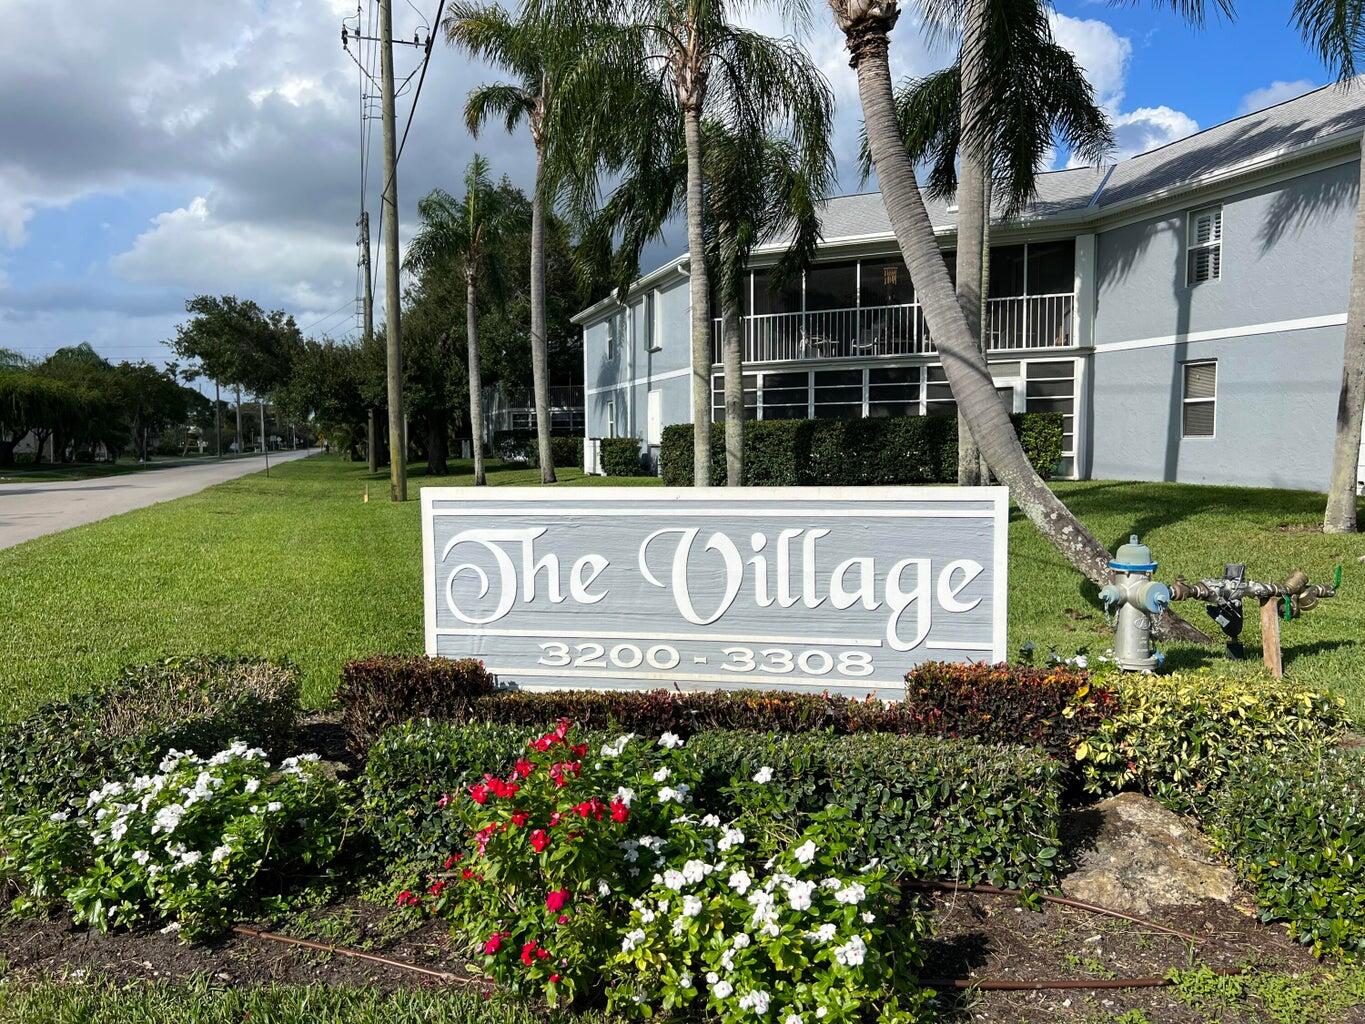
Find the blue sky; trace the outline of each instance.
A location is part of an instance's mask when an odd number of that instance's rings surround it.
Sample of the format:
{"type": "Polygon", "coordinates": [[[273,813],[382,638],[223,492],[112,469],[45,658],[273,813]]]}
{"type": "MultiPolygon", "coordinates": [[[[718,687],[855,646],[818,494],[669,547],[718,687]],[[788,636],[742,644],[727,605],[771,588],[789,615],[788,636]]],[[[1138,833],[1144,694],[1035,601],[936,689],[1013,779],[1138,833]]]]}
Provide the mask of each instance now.
{"type": "MultiPolygon", "coordinates": [[[[7,141],[0,153],[0,345],[37,357],[63,344],[88,341],[112,359],[163,359],[185,298],[198,291],[236,293],[291,312],[312,332],[344,336],[354,331],[355,227],[360,190],[357,69],[338,44],[340,19],[355,10],[355,0],[145,0],[133,5],[103,0],[11,0],[0,48],[0,134],[7,141]]],[[[1326,73],[1288,24],[1289,2],[1244,2],[1235,24],[1215,18],[1201,31],[1145,2],[1117,7],[1099,0],[1057,0],[1057,38],[1075,51],[1112,116],[1124,153],[1149,148],[1327,82],[1326,73]]],[[[530,164],[527,140],[495,132],[471,141],[455,116],[469,87],[492,73],[438,44],[400,176],[400,206],[408,224],[416,198],[438,184],[451,188],[475,147],[523,186],[530,164]]],[[[857,98],[840,40],[821,9],[805,43],[836,89],[843,188],[856,190],[857,98]]],[[[949,54],[927,48],[912,17],[905,16],[892,37],[896,73],[923,73],[945,62],[949,54]]],[[[402,37],[422,26],[414,8],[398,5],[395,30],[402,37]]],[[[675,231],[649,255],[661,259],[680,244],[675,231]]],[[[369,182],[370,208],[377,223],[376,182],[369,182]]],[[[755,15],[752,23],[773,31],[772,18],[755,15]]]]}

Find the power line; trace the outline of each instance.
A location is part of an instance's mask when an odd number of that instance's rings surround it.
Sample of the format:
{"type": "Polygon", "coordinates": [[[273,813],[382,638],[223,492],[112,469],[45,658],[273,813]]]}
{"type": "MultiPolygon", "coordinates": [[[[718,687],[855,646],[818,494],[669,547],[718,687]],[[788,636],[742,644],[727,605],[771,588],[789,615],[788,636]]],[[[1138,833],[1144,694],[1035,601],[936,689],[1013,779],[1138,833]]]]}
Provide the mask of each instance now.
{"type": "Polygon", "coordinates": [[[306,332],[319,324],[331,319],[344,310],[353,308],[353,300],[348,299],[347,302],[330,313],[325,315],[312,323],[301,329],[301,332],[306,332]]]}

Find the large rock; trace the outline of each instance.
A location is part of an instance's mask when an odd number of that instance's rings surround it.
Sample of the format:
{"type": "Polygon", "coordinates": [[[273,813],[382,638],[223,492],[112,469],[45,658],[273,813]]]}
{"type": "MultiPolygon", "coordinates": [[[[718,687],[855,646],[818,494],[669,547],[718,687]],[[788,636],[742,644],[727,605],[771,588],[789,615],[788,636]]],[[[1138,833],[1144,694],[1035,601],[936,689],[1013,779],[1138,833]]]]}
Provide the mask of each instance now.
{"type": "Polygon", "coordinates": [[[1072,823],[1074,831],[1080,833],[1074,858],[1078,867],[1062,880],[1062,888],[1067,896],[1129,913],[1146,914],[1161,906],[1192,906],[1206,900],[1231,901],[1236,891],[1233,873],[1213,854],[1206,840],[1185,819],[1140,794],[1124,793],[1077,812],[1072,823]]]}

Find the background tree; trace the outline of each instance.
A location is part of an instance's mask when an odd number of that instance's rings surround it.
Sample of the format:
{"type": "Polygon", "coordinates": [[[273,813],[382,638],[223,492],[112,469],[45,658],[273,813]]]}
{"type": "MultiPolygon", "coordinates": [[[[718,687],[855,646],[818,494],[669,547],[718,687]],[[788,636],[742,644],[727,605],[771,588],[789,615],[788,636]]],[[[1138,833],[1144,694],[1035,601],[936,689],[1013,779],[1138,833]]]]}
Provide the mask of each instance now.
{"type": "Polygon", "coordinates": [[[109,451],[116,451],[125,445],[129,431],[124,411],[120,406],[117,396],[117,375],[114,367],[87,343],[57,349],[37,365],[34,371],[45,377],[62,382],[74,390],[80,402],[52,424],[52,446],[54,461],[63,462],[69,446],[73,459],[82,451],[94,452],[102,443],[109,451]]]}
{"type": "MultiPolygon", "coordinates": [[[[901,12],[895,0],[828,0],[837,26],[844,34],[856,74],[868,141],[887,213],[957,405],[992,471],[1009,489],[1016,504],[1047,540],[1093,583],[1107,581],[1109,553],[1045,484],[1027,460],[993,382],[978,337],[971,332],[944,263],[916,178],[914,165],[902,141],[889,65],[889,36],[901,12]]],[[[1158,626],[1168,635],[1208,643],[1208,636],[1168,612],[1158,626]]]]}
{"type": "Polygon", "coordinates": [[[468,389],[475,485],[485,485],[483,421],[480,368],[478,302],[481,284],[498,291],[503,272],[500,243],[510,234],[524,228],[526,211],[508,200],[508,191],[493,185],[485,158],[475,155],[465,174],[465,195],[461,201],[438,188],[419,201],[420,229],[410,244],[405,263],[412,270],[458,274],[465,285],[468,389]]]}
{"type": "Polygon", "coordinates": [[[233,295],[216,296],[198,295],[186,301],[185,308],[192,318],[176,327],[176,337],[167,343],[181,359],[190,361],[192,365],[186,372],[201,374],[215,383],[215,402],[221,385],[237,390],[236,437],[239,451],[243,449],[243,430],[240,394],[245,370],[243,359],[250,350],[252,338],[259,329],[259,322],[265,313],[252,300],[239,300],[233,295]]]}
{"type": "Polygon", "coordinates": [[[365,356],[362,345],[341,343],[328,338],[318,339],[302,339],[291,363],[289,378],[275,390],[275,399],[279,407],[293,419],[310,422],[333,439],[352,461],[360,459],[359,444],[366,435],[370,405],[362,394],[363,363],[365,356]]]}
{"type": "Polygon", "coordinates": [[[467,355],[461,356],[458,340],[466,318],[464,290],[450,273],[431,273],[423,275],[416,286],[410,290],[404,312],[405,364],[404,404],[423,430],[428,475],[448,475],[450,424],[465,406],[468,388],[467,355]]]}
{"type": "MultiPolygon", "coordinates": [[[[1362,138],[1359,197],[1354,230],[1354,247],[1341,381],[1338,401],[1333,463],[1324,518],[1324,532],[1345,533],[1357,531],[1357,472],[1365,420],[1365,138],[1362,138]]],[[[1360,88],[1353,80],[1361,53],[1365,50],[1365,0],[1294,0],[1293,17],[1301,33],[1337,77],[1342,88],[1360,88]]]]}
{"type": "Polygon", "coordinates": [[[168,427],[185,424],[189,416],[191,390],[182,386],[171,372],[144,361],[119,363],[115,368],[117,399],[127,418],[131,441],[140,461],[148,460],[150,438],[168,427]]]}

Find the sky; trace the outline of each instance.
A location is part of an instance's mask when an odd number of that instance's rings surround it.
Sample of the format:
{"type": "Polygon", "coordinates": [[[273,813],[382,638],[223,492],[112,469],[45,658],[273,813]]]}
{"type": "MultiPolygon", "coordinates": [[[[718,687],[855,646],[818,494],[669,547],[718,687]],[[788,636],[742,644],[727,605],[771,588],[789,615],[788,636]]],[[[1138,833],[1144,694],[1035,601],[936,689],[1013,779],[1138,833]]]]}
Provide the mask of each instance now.
{"type": "MultiPolygon", "coordinates": [[[[356,16],[356,0],[0,0],[6,28],[0,39],[0,287],[0,345],[33,357],[85,340],[110,359],[165,361],[187,297],[197,293],[233,294],[291,312],[307,334],[347,337],[358,333],[356,220],[362,199],[359,68],[340,44],[341,19],[356,16]]],[[[1053,32],[1076,55],[1115,125],[1119,157],[1142,151],[1327,83],[1328,75],[1288,23],[1289,0],[1241,0],[1237,22],[1214,19],[1200,31],[1145,0],[1116,6],[1104,0],[1056,0],[1053,32]]],[[[524,131],[510,136],[497,126],[473,140],[463,126],[462,103],[469,88],[498,74],[437,41],[399,169],[400,240],[406,239],[418,198],[437,185],[457,192],[464,167],[475,150],[522,187],[530,184],[531,150],[524,131]]],[[[856,166],[859,113],[853,72],[826,10],[820,4],[801,39],[834,86],[841,191],[861,191],[856,166]]],[[[926,73],[950,61],[951,52],[930,46],[909,13],[892,33],[896,77],[926,73]]],[[[425,33],[438,0],[394,0],[395,36],[425,33]]],[[[364,193],[377,235],[379,124],[374,120],[370,150],[374,160],[364,193]]],[[[647,253],[646,266],[676,252],[683,241],[676,230],[647,253]]],[[[775,35],[787,32],[775,16],[751,13],[746,21],[775,35]]],[[[399,79],[417,67],[419,51],[397,47],[399,79]]],[[[415,79],[397,103],[400,127],[411,110],[415,79]]]]}

